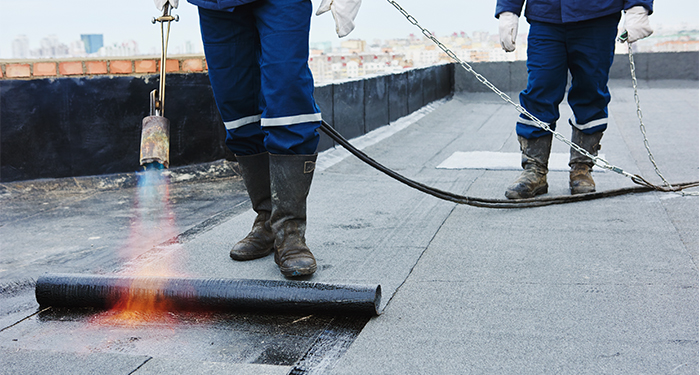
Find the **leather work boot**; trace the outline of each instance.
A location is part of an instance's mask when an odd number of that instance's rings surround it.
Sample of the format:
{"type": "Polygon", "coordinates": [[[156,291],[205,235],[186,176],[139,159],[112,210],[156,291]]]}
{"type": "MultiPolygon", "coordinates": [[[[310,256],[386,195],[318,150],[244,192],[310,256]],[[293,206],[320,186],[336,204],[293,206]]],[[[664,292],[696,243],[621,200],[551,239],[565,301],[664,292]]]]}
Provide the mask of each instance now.
{"type": "Polygon", "coordinates": [[[256,259],[269,255],[273,251],[274,235],[270,227],[271,205],[270,178],[269,166],[269,152],[246,156],[236,156],[241,174],[254,210],[258,214],[248,235],[232,247],[230,254],[232,259],[242,261],[256,259]]]}
{"type": "MultiPolygon", "coordinates": [[[[570,151],[570,160],[569,165],[571,168],[569,176],[570,178],[569,184],[572,195],[594,192],[596,192],[595,183],[591,175],[591,171],[594,164],[591,159],[572,148],[570,151]]],[[[572,131],[572,142],[581,147],[594,156],[597,156],[600,149],[600,141],[604,132],[599,132],[589,135],[584,133],[573,126],[572,131]]]]}
{"type": "Polygon", "coordinates": [[[522,153],[522,163],[523,171],[519,177],[506,189],[505,196],[510,199],[515,199],[530,198],[548,192],[548,185],[546,176],[548,172],[548,163],[553,135],[549,134],[543,137],[529,139],[519,136],[518,137],[522,153]]]}
{"type": "Polygon", "coordinates": [[[272,206],[271,225],[274,235],[275,261],[283,275],[287,277],[295,277],[313,274],[317,270],[316,260],[305,242],[306,218],[306,202],[313,176],[317,154],[307,155],[292,155],[270,154],[270,169],[272,206]]]}

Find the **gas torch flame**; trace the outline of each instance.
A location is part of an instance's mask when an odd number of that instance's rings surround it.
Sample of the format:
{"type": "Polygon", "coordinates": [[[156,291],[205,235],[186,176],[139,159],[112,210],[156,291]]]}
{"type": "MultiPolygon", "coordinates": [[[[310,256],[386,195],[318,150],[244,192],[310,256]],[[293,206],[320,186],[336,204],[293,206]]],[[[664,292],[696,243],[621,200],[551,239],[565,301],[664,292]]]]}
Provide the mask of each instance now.
{"type": "Polygon", "coordinates": [[[134,211],[135,215],[127,245],[122,250],[122,257],[133,265],[123,274],[137,277],[125,292],[118,294],[117,299],[111,302],[110,310],[98,315],[96,323],[136,326],[146,323],[174,323],[172,315],[166,313],[172,310],[173,304],[160,291],[164,286],[168,276],[173,276],[174,257],[178,244],[169,246],[164,252],[158,252],[158,258],[150,262],[137,258],[144,253],[143,249],[151,249],[168,239],[175,237],[176,233],[173,214],[169,207],[169,180],[157,166],[152,165],[138,175],[139,180],[134,211]]]}

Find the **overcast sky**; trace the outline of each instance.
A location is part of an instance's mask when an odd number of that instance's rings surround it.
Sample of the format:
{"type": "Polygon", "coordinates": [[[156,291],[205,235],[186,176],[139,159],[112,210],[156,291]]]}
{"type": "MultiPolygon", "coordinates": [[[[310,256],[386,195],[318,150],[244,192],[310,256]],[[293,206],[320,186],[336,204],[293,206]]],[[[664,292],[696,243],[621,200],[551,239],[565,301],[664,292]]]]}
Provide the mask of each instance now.
{"type": "MultiPolygon", "coordinates": [[[[151,17],[159,15],[152,0],[118,0],[114,1],[76,0],[0,0],[0,58],[12,58],[12,42],[18,35],[25,34],[30,40],[30,49],[38,48],[41,39],[51,34],[57,35],[60,41],[66,44],[79,39],[81,34],[103,34],[105,44],[119,43],[130,40],[136,40],[142,53],[159,48],[160,38],[159,27],[150,23],[151,17]]],[[[470,34],[474,31],[487,31],[493,34],[497,33],[498,23],[493,14],[495,1],[481,0],[396,0],[425,27],[440,36],[455,32],[464,31],[470,34]]],[[[408,22],[391,4],[384,0],[364,0],[356,21],[356,29],[347,38],[358,38],[368,40],[404,37],[411,33],[420,34],[419,30],[408,22]]],[[[655,11],[651,18],[652,26],[682,24],[697,27],[699,11],[698,0],[662,0],[655,3],[655,11]]],[[[180,7],[173,12],[181,17],[179,22],[172,25],[171,46],[181,45],[188,40],[200,44],[197,8],[184,0],[180,0],[180,7]]],[[[338,42],[330,12],[318,17],[312,18],[311,42],[332,41],[338,42]]],[[[527,29],[525,22],[521,19],[521,29],[527,29]]],[[[315,10],[321,0],[313,0],[315,10]]]]}

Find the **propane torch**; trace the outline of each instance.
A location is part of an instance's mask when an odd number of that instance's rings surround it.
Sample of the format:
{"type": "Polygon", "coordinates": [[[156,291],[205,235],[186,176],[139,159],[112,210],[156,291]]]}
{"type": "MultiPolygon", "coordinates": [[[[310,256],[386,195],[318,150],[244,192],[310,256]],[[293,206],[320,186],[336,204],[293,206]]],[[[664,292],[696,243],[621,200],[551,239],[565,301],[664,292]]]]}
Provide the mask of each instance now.
{"type": "Polygon", "coordinates": [[[158,21],[161,25],[161,48],[160,75],[159,89],[155,89],[150,92],[150,115],[144,118],[142,122],[142,128],[140,154],[140,164],[145,168],[154,167],[158,169],[169,168],[169,132],[170,124],[168,119],[164,117],[166,63],[167,49],[170,31],[170,22],[179,20],[178,15],[172,16],[170,3],[166,2],[163,8],[163,15],[157,18],[152,19],[153,25],[158,21]],[[165,23],[167,23],[167,32],[165,29],[165,23]]]}

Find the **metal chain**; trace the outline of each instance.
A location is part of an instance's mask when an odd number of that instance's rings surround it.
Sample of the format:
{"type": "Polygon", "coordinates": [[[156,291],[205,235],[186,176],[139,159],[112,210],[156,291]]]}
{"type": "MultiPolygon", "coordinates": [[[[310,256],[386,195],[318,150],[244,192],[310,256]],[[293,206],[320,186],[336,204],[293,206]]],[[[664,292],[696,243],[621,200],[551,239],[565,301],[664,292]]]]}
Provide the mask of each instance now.
{"type": "MultiPolygon", "coordinates": [[[[643,138],[643,142],[648,154],[649,159],[653,166],[656,173],[664,183],[664,184],[668,189],[672,186],[662,174],[656,162],[650,147],[646,132],[646,130],[643,119],[638,92],[638,82],[636,76],[636,66],[634,61],[631,43],[626,38],[624,39],[627,43],[628,54],[633,87],[637,114],[639,120],[640,128],[643,138]]],[[[688,193],[680,190],[679,194],[684,195],[698,195],[698,192],[688,193]]]]}
{"type": "Polygon", "coordinates": [[[602,168],[607,169],[630,178],[637,184],[653,187],[658,189],[659,187],[650,183],[640,176],[631,174],[616,166],[612,165],[601,157],[593,155],[584,149],[569,140],[561,134],[551,129],[548,124],[538,119],[519,104],[515,103],[508,95],[500,90],[480,74],[475,71],[470,65],[461,59],[450,49],[441,42],[428,30],[420,25],[416,19],[405,10],[394,0],[386,0],[393,6],[413,25],[419,28],[424,36],[433,42],[444,52],[451,58],[460,64],[465,70],[474,75],[477,80],[486,86],[506,102],[515,107],[517,111],[531,120],[538,126],[544,130],[552,133],[555,138],[563,142],[580,153],[588,157],[598,166],[602,168]]]}
{"type": "Polygon", "coordinates": [[[631,43],[627,42],[628,54],[633,87],[634,91],[634,97],[640,126],[640,130],[643,136],[644,145],[648,153],[648,156],[650,161],[654,167],[656,173],[667,187],[671,185],[661,173],[655,161],[654,157],[650,148],[643,119],[638,92],[638,84],[636,76],[636,68],[633,56],[631,43]]]}

